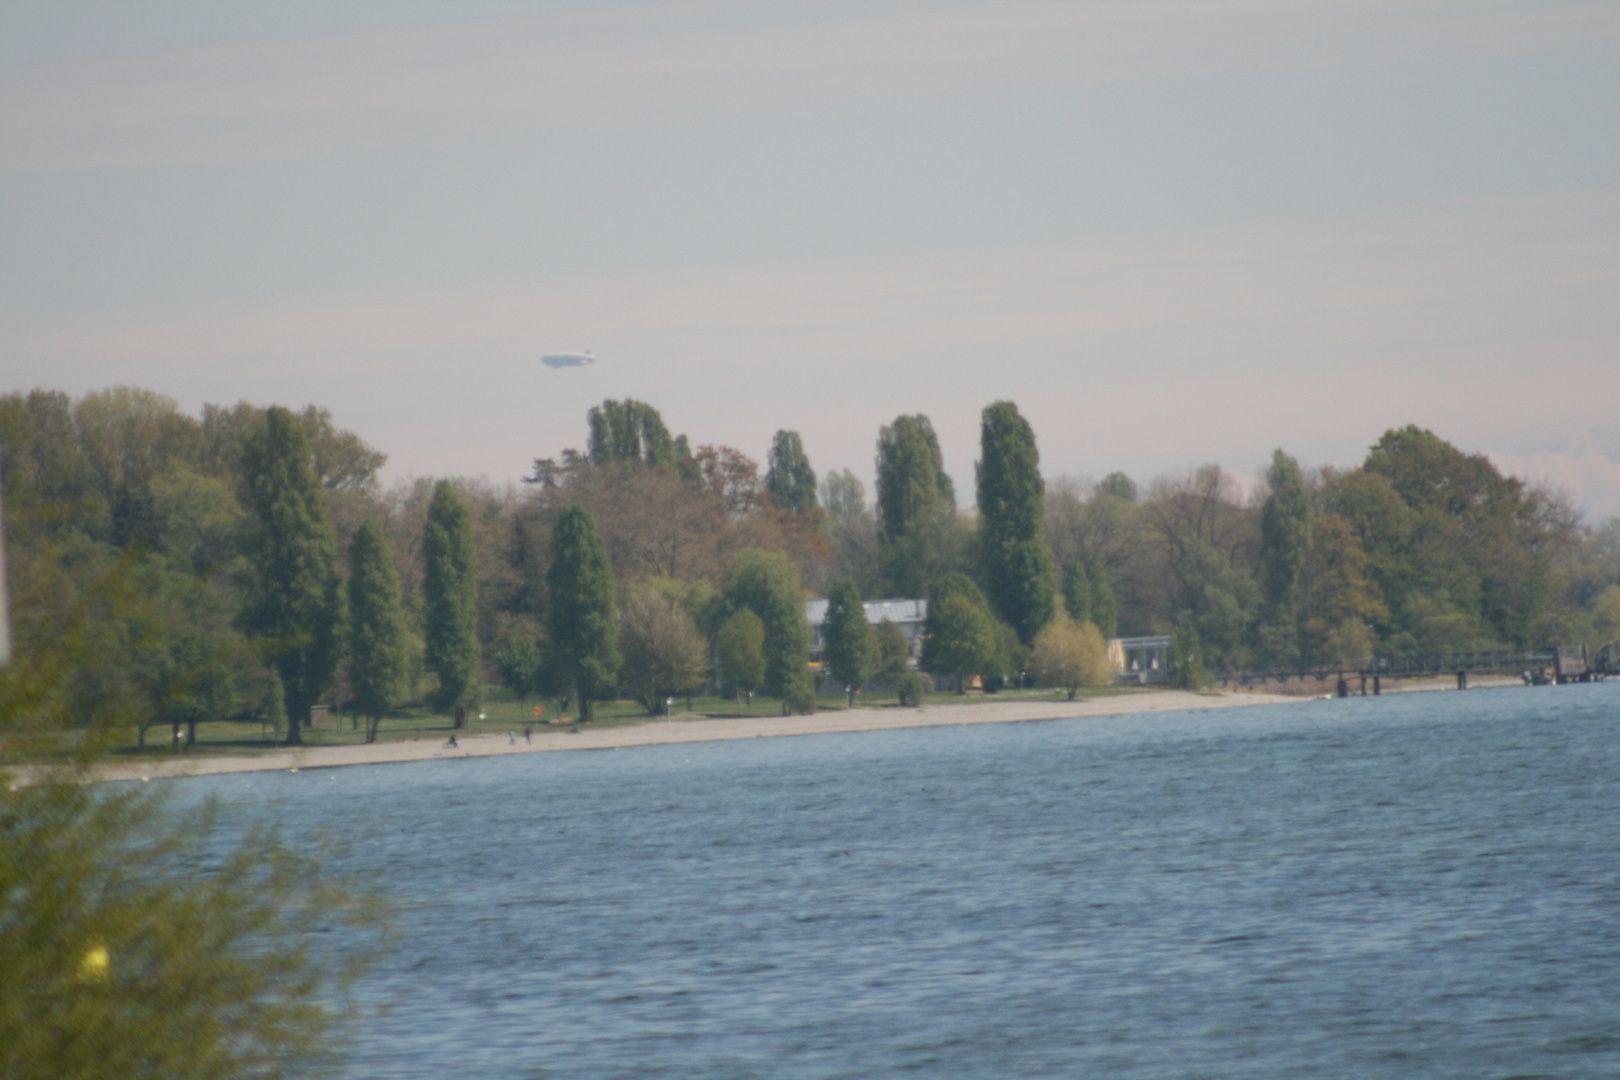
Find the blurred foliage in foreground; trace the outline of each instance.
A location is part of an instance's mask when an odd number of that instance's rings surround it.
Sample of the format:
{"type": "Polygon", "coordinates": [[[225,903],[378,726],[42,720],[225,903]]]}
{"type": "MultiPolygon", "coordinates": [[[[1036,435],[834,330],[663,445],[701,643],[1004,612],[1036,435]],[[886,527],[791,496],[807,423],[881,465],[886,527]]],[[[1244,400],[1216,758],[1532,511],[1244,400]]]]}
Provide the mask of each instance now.
{"type": "Polygon", "coordinates": [[[262,829],[223,844],[208,810],[177,817],[149,790],[105,790],[89,784],[56,779],[6,790],[0,798],[0,1017],[0,1075],[17,1080],[116,1077],[269,1077],[318,1075],[337,1062],[329,1040],[336,1022],[350,1014],[340,993],[365,964],[373,938],[370,906],[321,878],[318,860],[296,852],[262,829]],[[350,930],[334,956],[324,930],[350,930]]]}
{"type": "MultiPolygon", "coordinates": [[[[0,1075],[10,1080],[68,1080],[109,1077],[215,1078],[313,1076],[335,1069],[338,1026],[355,1015],[345,992],[384,942],[381,904],[322,876],[319,855],[295,849],[269,829],[252,827],[237,835],[217,826],[213,807],[178,813],[156,789],[95,784],[91,773],[109,729],[141,718],[128,714],[130,697],[82,679],[110,624],[138,634],[143,618],[131,563],[98,567],[72,602],[53,612],[52,632],[22,635],[17,653],[0,673],[0,1075]]],[[[50,591],[52,582],[35,580],[24,587],[50,591]]]]}

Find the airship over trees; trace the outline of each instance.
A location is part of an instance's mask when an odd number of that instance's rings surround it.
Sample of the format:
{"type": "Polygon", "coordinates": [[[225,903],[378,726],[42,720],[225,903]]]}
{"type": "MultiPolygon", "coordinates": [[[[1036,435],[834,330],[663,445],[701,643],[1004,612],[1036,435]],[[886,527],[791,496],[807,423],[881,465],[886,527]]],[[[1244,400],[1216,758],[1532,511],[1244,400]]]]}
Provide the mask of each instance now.
{"type": "Polygon", "coordinates": [[[596,357],[588,350],[582,353],[564,353],[543,355],[541,359],[544,364],[552,368],[579,367],[595,363],[596,357]]]}

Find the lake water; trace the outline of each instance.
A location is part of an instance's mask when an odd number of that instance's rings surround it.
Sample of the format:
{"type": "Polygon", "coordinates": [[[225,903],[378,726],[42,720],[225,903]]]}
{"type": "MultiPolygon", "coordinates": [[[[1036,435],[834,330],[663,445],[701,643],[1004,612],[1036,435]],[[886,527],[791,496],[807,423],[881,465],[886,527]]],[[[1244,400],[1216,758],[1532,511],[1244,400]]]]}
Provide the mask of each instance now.
{"type": "Polygon", "coordinates": [[[327,828],[351,845],[347,868],[383,871],[405,939],[361,989],[366,1000],[391,1006],[359,1029],[350,1075],[398,1078],[1089,1077],[1620,1078],[1620,682],[1599,685],[1419,694],[1136,717],[1019,723],[177,780],[185,795],[220,794],[236,816],[274,811],[293,834],[327,828]]]}

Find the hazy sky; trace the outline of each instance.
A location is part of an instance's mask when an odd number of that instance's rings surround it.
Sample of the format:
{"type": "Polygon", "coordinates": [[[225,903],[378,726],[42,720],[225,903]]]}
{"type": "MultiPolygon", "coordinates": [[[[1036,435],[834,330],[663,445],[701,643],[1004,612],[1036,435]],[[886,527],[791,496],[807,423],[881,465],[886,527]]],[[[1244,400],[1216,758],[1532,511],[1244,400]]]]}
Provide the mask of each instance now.
{"type": "Polygon", "coordinates": [[[870,481],[877,428],[904,411],[930,414],[959,487],[970,493],[980,409],[1012,398],[1036,427],[1047,476],[1125,471],[1141,479],[1211,460],[1252,475],[1280,445],[1308,464],[1356,462],[1386,427],[1415,422],[1526,474],[1558,477],[1595,513],[1620,513],[1620,3],[1549,0],[1002,0],[996,3],[518,2],[507,0],[144,3],[5,0],[0,9],[0,392],[43,385],[77,393],[122,382],[163,391],[192,411],[204,402],[319,403],[391,456],[388,475],[467,474],[514,481],[536,458],[584,443],[586,408],[608,396],[653,402],[675,431],[762,457],[776,428],[798,429],[819,472],[848,466],[870,481]],[[539,355],[591,348],[592,368],[549,370],[539,355]]]}

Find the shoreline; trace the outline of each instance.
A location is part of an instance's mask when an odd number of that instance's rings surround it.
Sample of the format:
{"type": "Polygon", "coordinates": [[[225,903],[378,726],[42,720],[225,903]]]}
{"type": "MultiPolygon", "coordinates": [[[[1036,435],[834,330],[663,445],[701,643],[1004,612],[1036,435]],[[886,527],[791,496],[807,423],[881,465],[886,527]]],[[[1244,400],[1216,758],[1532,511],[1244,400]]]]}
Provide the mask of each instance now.
{"type": "Polygon", "coordinates": [[[1316,698],[1252,692],[1198,693],[1174,690],[1158,690],[1139,694],[1067,701],[1022,701],[1002,703],[932,704],[917,708],[867,708],[793,716],[683,720],[650,718],[647,722],[614,728],[549,729],[531,743],[519,738],[515,745],[506,734],[471,735],[452,747],[435,739],[322,747],[294,748],[247,757],[222,756],[101,765],[95,771],[99,781],[135,781],[246,772],[296,770],[567,751],[616,749],[627,747],[966,725],[1206,710],[1253,705],[1295,704],[1316,698]]]}

